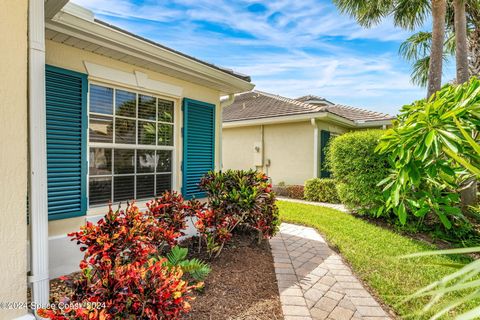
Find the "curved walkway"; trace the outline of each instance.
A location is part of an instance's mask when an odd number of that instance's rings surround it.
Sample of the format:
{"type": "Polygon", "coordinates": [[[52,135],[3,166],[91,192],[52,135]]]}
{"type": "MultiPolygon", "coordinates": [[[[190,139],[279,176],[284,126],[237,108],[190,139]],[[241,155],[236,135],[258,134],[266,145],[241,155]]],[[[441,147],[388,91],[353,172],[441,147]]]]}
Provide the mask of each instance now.
{"type": "Polygon", "coordinates": [[[321,202],[315,202],[303,200],[295,199],[284,197],[277,197],[277,199],[282,201],[299,203],[317,206],[320,206],[338,210],[349,214],[349,210],[342,204],[336,204],[321,202]]]}
{"type": "Polygon", "coordinates": [[[274,237],[270,241],[275,264],[275,269],[285,320],[318,320],[322,319],[345,320],[382,320],[391,319],[378,303],[363,286],[359,280],[355,277],[349,267],[345,265],[340,256],[330,249],[328,245],[318,232],[312,228],[290,224],[282,223],[279,233],[274,237]]]}

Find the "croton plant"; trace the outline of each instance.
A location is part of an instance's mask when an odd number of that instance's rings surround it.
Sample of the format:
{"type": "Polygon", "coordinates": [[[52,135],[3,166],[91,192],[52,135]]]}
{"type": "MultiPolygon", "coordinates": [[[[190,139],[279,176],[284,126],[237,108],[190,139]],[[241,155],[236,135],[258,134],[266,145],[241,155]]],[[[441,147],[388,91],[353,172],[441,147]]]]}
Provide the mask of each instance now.
{"type": "Polygon", "coordinates": [[[178,319],[190,309],[189,302],[192,298],[192,290],[204,286],[200,281],[210,272],[210,268],[198,259],[186,260],[187,251],[176,246],[179,238],[185,234],[187,218],[193,218],[201,240],[207,242],[207,250],[210,256],[218,256],[224,245],[232,238],[234,229],[240,225],[257,230],[260,239],[271,237],[278,229],[279,219],[274,195],[268,177],[262,173],[252,170],[242,171],[211,172],[201,180],[200,187],[207,192],[209,202],[203,203],[197,200],[185,201],[179,193],[168,192],[147,204],[148,211],[142,212],[134,203],[127,205],[125,210],[114,210],[110,207],[109,212],[96,224],[89,222],[78,231],[69,234],[72,241],[76,241],[85,256],[80,263],[81,273],[77,278],[62,278],[73,290],[73,295],[64,299],[64,307],[39,310],[38,315],[55,320],[83,320],[144,319],[163,320],[178,319]]]}
{"type": "Polygon", "coordinates": [[[226,242],[230,240],[233,232],[239,225],[257,230],[260,235],[259,239],[272,237],[278,229],[279,222],[278,209],[275,204],[275,195],[268,177],[264,173],[253,170],[228,170],[224,172],[210,172],[200,181],[200,187],[208,194],[208,203],[200,209],[196,210],[197,221],[195,225],[201,236],[207,244],[207,251],[212,255],[218,256],[226,242]]]}

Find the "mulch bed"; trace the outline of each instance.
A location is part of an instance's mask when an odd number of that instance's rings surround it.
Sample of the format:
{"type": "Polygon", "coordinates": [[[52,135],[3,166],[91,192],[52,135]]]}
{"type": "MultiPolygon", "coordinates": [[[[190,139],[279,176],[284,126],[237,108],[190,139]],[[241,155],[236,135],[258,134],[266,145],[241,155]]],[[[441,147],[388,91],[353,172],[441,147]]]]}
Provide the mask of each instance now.
{"type": "MultiPolygon", "coordinates": [[[[268,242],[264,241],[259,245],[252,235],[239,233],[234,236],[230,244],[225,246],[220,256],[208,263],[212,270],[205,281],[205,286],[203,290],[195,293],[195,300],[191,301],[192,310],[184,319],[195,320],[238,320],[242,319],[255,320],[270,320],[283,319],[281,305],[275,275],[273,260],[268,242]]],[[[51,283],[51,302],[57,302],[70,292],[70,288],[56,278],[51,283]]],[[[183,242],[182,246],[189,246],[190,257],[196,257],[208,262],[208,258],[205,252],[198,253],[196,240],[183,242]]]]}
{"type": "MultiPolygon", "coordinates": [[[[268,320],[283,319],[281,306],[271,252],[267,240],[258,245],[252,237],[244,234],[237,234],[231,244],[224,248],[220,256],[216,259],[210,262],[212,270],[205,282],[205,290],[197,295],[195,300],[191,302],[192,310],[185,319],[198,320],[238,320],[242,319],[255,320],[268,320]]],[[[200,253],[193,256],[206,260],[204,254],[200,253]]],[[[189,252],[194,252],[193,247],[189,252]]]]}

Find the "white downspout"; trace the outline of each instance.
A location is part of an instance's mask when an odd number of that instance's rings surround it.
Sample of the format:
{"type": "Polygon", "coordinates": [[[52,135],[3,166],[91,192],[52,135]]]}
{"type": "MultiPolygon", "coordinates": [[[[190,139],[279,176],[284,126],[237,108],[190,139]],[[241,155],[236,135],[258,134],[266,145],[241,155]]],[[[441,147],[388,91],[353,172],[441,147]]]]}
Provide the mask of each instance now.
{"type": "Polygon", "coordinates": [[[235,98],[234,94],[229,94],[227,99],[223,101],[221,101],[220,106],[220,114],[219,116],[220,120],[219,141],[220,141],[219,146],[219,170],[223,170],[223,138],[222,140],[223,133],[222,135],[223,129],[223,108],[230,106],[233,102],[234,102],[235,98]]]}
{"type": "Polygon", "coordinates": [[[44,0],[29,0],[29,26],[28,33],[29,43],[28,60],[29,64],[28,83],[29,127],[29,206],[31,257],[31,272],[28,279],[32,286],[32,303],[39,305],[46,305],[49,300],[48,235],[47,172],[46,142],[45,67],[45,34],[44,11],[44,0]]]}
{"type": "Polygon", "coordinates": [[[313,139],[313,178],[317,178],[319,175],[319,170],[318,166],[319,162],[319,147],[318,130],[318,126],[315,118],[311,118],[311,124],[314,128],[313,133],[314,134],[313,139]]]}

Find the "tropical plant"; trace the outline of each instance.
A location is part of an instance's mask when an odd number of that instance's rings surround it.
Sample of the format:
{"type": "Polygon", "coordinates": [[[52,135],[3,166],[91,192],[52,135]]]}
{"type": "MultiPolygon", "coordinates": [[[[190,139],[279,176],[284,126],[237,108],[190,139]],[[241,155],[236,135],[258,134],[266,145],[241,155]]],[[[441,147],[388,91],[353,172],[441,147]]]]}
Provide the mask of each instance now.
{"type": "MultiPolygon", "coordinates": [[[[471,301],[480,299],[480,260],[476,260],[465,265],[461,264],[451,266],[457,268],[457,270],[430,284],[420,289],[405,299],[404,302],[425,297],[430,297],[430,301],[425,306],[421,312],[423,314],[430,312],[435,305],[440,310],[433,315],[430,319],[438,319],[449,314],[453,310],[471,301]],[[459,298],[444,304],[441,299],[447,295],[454,295],[459,298]]],[[[431,251],[418,253],[405,256],[402,258],[414,258],[437,255],[458,254],[467,254],[480,252],[480,247],[475,247],[471,248],[466,248],[431,251]]],[[[480,312],[480,305],[457,315],[454,319],[461,320],[477,319],[480,312]]]]}
{"type": "MultiPolygon", "coordinates": [[[[468,74],[462,71],[462,75],[457,75],[457,82],[462,83],[468,80],[468,75],[480,75],[480,2],[477,0],[467,0],[463,2],[466,6],[466,12],[457,14],[455,13],[464,9],[455,9],[452,1],[447,1],[446,33],[443,56],[444,61],[454,56],[458,57],[457,66],[457,71],[465,70],[465,64],[468,64],[468,74]],[[463,30],[463,26],[455,28],[455,17],[466,17],[466,30],[465,34],[468,45],[464,44],[463,35],[457,30],[463,30]],[[456,45],[457,38],[462,40],[459,46],[456,45]],[[459,54],[455,54],[457,49],[463,52],[459,54]],[[464,51],[467,51],[467,58],[464,51]]],[[[406,60],[412,63],[412,69],[411,78],[413,83],[423,87],[427,86],[429,64],[431,47],[432,33],[428,31],[421,31],[412,35],[402,43],[399,50],[399,54],[406,60]]],[[[455,0],[455,6],[462,6],[459,0],[455,0]]]]}
{"type": "Polygon", "coordinates": [[[344,205],[351,209],[363,214],[374,214],[383,203],[382,188],[377,186],[378,182],[388,176],[389,170],[388,156],[384,154],[377,154],[375,150],[384,131],[380,130],[369,130],[367,131],[360,131],[350,132],[337,137],[331,141],[327,153],[327,162],[335,180],[339,198],[344,205]]]}
{"type": "Polygon", "coordinates": [[[338,203],[340,202],[338,194],[336,187],[336,182],[334,179],[324,178],[314,178],[306,181],[305,184],[305,199],[310,201],[314,201],[332,203],[338,203]]]}
{"type": "Polygon", "coordinates": [[[208,275],[211,271],[211,268],[204,262],[196,258],[191,259],[187,259],[188,249],[177,246],[175,246],[165,255],[168,260],[164,263],[169,267],[180,267],[184,272],[189,274],[194,280],[199,281],[203,281],[208,275]]]}
{"type": "Polygon", "coordinates": [[[426,0],[422,1],[400,0],[333,0],[341,12],[348,14],[356,19],[359,24],[365,27],[370,27],[381,22],[386,16],[392,16],[395,25],[406,29],[412,30],[423,25],[431,14],[432,20],[432,37],[430,56],[428,63],[429,67],[428,80],[428,98],[440,89],[441,85],[443,58],[443,47],[445,32],[446,0],[426,0]]]}
{"type": "MultiPolygon", "coordinates": [[[[62,278],[73,290],[72,296],[65,299],[65,303],[82,307],[69,309],[51,309],[39,311],[41,315],[55,320],[72,319],[97,319],[101,320],[120,319],[138,319],[142,320],[153,319],[178,319],[191,308],[188,301],[192,299],[191,291],[202,284],[189,285],[184,278],[184,266],[192,276],[200,278],[208,273],[208,268],[198,260],[192,261],[185,260],[185,250],[177,249],[167,255],[168,259],[160,256],[165,245],[173,245],[181,234],[182,224],[174,223],[177,218],[176,209],[183,211],[183,207],[178,208],[179,203],[175,202],[176,207],[164,204],[171,201],[172,194],[162,196],[164,203],[155,202],[155,206],[150,207],[156,210],[142,212],[133,204],[122,210],[113,211],[111,208],[105,217],[95,224],[89,222],[78,231],[68,235],[81,246],[80,250],[85,252],[84,257],[80,264],[81,276],[74,279],[67,277],[62,278]],[[94,304],[102,304],[102,309],[95,311],[88,307],[94,304]],[[159,219],[156,211],[161,211],[167,222],[159,219]]],[[[181,196],[173,195],[177,201],[181,196]]]]}
{"type": "Polygon", "coordinates": [[[472,78],[469,82],[462,85],[447,85],[436,94],[436,99],[422,100],[403,107],[393,128],[387,131],[376,150],[381,154],[388,155],[393,165],[390,175],[378,184],[383,186],[386,198],[385,205],[379,208],[378,215],[393,210],[398,217],[401,223],[405,223],[409,214],[423,219],[428,213],[434,213],[448,230],[452,227],[451,219],[463,219],[459,204],[459,186],[464,186],[466,181],[474,181],[480,174],[480,150],[478,133],[480,126],[480,79],[472,78]]]}
{"type": "Polygon", "coordinates": [[[207,250],[211,256],[220,254],[225,243],[231,239],[233,230],[240,225],[257,230],[259,234],[259,241],[263,238],[268,238],[274,235],[278,229],[279,222],[278,209],[275,204],[276,199],[268,177],[264,173],[253,170],[228,170],[224,172],[210,172],[200,181],[200,188],[206,191],[208,198],[208,205],[191,204],[195,208],[197,220],[195,225],[207,246],[207,250]]]}

